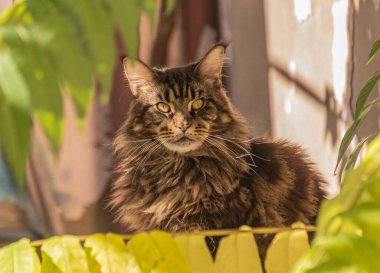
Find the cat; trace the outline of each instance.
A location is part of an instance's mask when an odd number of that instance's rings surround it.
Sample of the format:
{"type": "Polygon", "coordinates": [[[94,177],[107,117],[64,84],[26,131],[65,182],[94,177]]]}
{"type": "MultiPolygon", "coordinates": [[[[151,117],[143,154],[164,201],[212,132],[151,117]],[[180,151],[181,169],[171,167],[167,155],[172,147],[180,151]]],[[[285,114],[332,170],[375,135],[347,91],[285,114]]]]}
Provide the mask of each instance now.
{"type": "MultiPolygon", "coordinates": [[[[301,221],[306,224],[314,224],[319,206],[325,195],[323,188],[326,182],[303,150],[297,145],[284,141],[276,141],[269,138],[250,138],[247,121],[233,106],[222,84],[222,70],[225,52],[225,45],[215,45],[199,62],[182,67],[158,69],[150,67],[138,60],[134,61],[127,57],[123,59],[125,73],[134,97],[126,120],[114,139],[114,149],[118,159],[117,173],[118,177],[113,186],[110,206],[116,209],[116,219],[131,231],[146,231],[158,229],[170,232],[237,228],[243,225],[258,227],[279,227],[288,226],[297,221],[301,221]]],[[[270,241],[270,236],[257,236],[260,254],[263,257],[270,241]]]]}

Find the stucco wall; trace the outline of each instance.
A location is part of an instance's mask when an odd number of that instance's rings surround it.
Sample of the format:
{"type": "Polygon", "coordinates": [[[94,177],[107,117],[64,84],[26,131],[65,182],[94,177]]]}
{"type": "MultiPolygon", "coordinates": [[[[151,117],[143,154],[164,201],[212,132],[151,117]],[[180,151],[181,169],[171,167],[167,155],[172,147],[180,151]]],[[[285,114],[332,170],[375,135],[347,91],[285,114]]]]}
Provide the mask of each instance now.
{"type": "Polygon", "coordinates": [[[328,190],[333,194],[338,192],[338,176],[334,176],[334,169],[337,156],[337,150],[344,130],[349,120],[346,104],[347,88],[350,78],[349,71],[350,41],[350,0],[326,0],[322,1],[300,0],[257,0],[253,1],[233,1],[232,17],[233,21],[234,45],[232,84],[234,101],[252,123],[255,135],[271,132],[275,138],[285,138],[298,143],[305,147],[330,183],[328,190]]]}

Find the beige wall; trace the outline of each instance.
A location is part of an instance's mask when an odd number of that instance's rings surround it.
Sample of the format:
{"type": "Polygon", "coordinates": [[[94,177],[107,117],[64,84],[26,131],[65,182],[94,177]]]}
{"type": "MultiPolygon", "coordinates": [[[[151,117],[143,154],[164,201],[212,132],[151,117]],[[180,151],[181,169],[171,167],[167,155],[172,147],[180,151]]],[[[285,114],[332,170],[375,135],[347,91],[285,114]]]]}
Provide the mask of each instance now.
{"type": "MultiPolygon", "coordinates": [[[[376,70],[380,68],[380,59],[378,56],[368,67],[366,64],[371,47],[374,41],[380,37],[380,0],[362,0],[360,1],[356,0],[354,6],[354,26],[352,30],[353,54],[352,63],[353,61],[352,82],[351,86],[353,91],[353,102],[355,102],[360,90],[369,78],[376,70]]],[[[362,126],[360,132],[361,137],[366,136],[380,127],[380,113],[379,108],[377,110],[370,114],[367,121],[362,126]]],[[[369,101],[380,95],[380,85],[377,85],[377,88],[372,91],[374,93],[370,96],[369,101]]]]}
{"type": "MultiPolygon", "coordinates": [[[[343,105],[338,102],[336,94],[341,93],[343,90],[334,90],[334,72],[333,55],[338,53],[333,52],[335,31],[333,13],[334,5],[337,1],[332,0],[316,1],[284,1],[266,0],[266,23],[268,47],[268,58],[270,63],[269,82],[270,100],[272,104],[271,113],[273,125],[273,132],[275,136],[288,138],[301,144],[309,151],[312,158],[316,160],[323,173],[331,183],[329,189],[334,194],[337,190],[336,184],[337,178],[333,176],[337,152],[337,144],[339,143],[343,125],[343,121],[338,117],[343,105]],[[298,8],[304,12],[297,12],[298,8]],[[307,6],[306,2],[311,4],[307,6]]],[[[346,25],[347,17],[341,16],[340,20],[346,25]]],[[[347,43],[347,36],[343,37],[346,41],[340,41],[342,47],[347,43]]],[[[347,55],[337,56],[346,59],[347,55]]]]}
{"type": "MultiPolygon", "coordinates": [[[[276,138],[285,138],[300,144],[308,150],[312,159],[316,161],[321,170],[330,182],[329,191],[334,195],[338,190],[338,176],[334,176],[334,169],[337,156],[337,151],[343,132],[350,120],[349,109],[346,105],[350,79],[350,27],[351,17],[349,0],[257,0],[253,1],[233,1],[233,13],[234,53],[233,58],[234,68],[232,80],[236,105],[251,119],[256,134],[271,132],[276,138]]],[[[380,25],[370,18],[369,24],[373,27],[380,25]]],[[[368,5],[374,1],[364,1],[368,5]]]]}
{"type": "MultiPolygon", "coordinates": [[[[333,175],[339,145],[344,132],[352,121],[352,111],[361,88],[380,64],[379,57],[369,66],[365,66],[372,43],[380,37],[380,0],[250,0],[232,1],[232,28],[234,44],[232,78],[232,95],[237,107],[251,120],[254,135],[269,133],[278,138],[285,138],[304,145],[330,182],[329,191],[333,194],[337,193],[339,177],[333,175]]],[[[360,130],[359,137],[364,137],[380,126],[380,113],[378,109],[371,114],[360,130]]],[[[380,88],[378,84],[370,99],[379,96],[380,88]]]]}

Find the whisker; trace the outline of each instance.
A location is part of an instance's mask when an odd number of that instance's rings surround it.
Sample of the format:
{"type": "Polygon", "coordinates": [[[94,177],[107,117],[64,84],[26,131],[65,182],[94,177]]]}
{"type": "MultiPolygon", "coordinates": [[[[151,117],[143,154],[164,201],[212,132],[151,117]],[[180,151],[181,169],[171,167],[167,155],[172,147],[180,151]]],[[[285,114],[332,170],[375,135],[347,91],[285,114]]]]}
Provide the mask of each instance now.
{"type": "Polygon", "coordinates": [[[253,165],[249,163],[246,163],[250,166],[250,170],[253,172],[259,177],[264,180],[265,180],[260,174],[253,169],[253,168],[257,168],[257,166],[255,165],[253,165]]]}
{"type": "MultiPolygon", "coordinates": [[[[230,152],[227,150],[225,145],[221,146],[222,143],[219,142],[213,139],[209,138],[207,138],[206,141],[213,146],[226,154],[226,155],[231,156],[230,154],[231,150],[230,151],[230,152]]],[[[236,158],[237,157],[233,156],[232,158],[236,158]]],[[[236,155],[233,150],[234,156],[235,154],[236,155]]]]}
{"type": "Polygon", "coordinates": [[[247,153],[247,156],[248,154],[250,158],[252,162],[252,163],[256,165],[254,160],[250,152],[245,148],[241,145],[236,143],[233,141],[220,136],[209,134],[209,136],[218,138],[229,142],[235,145],[247,153]]]}
{"type": "MultiPolygon", "coordinates": [[[[239,145],[236,143],[232,142],[231,138],[229,137],[222,136],[218,135],[210,134],[213,136],[225,139],[226,141],[230,141],[236,145],[239,145]]],[[[257,155],[253,153],[250,152],[248,153],[255,157],[263,160],[266,161],[270,162],[272,160],[264,158],[257,155]]],[[[260,138],[258,137],[254,137],[252,138],[247,140],[241,141],[244,142],[249,142],[255,139],[260,138]]],[[[238,139],[237,137],[236,139],[238,139]]]]}
{"type": "Polygon", "coordinates": [[[143,142],[151,140],[153,140],[156,138],[148,138],[144,139],[132,140],[127,140],[119,141],[122,143],[134,143],[143,142]]]}
{"type": "Polygon", "coordinates": [[[127,146],[129,148],[134,150],[140,148],[146,144],[149,144],[150,142],[154,142],[158,139],[154,138],[153,138],[139,142],[135,141],[137,142],[132,142],[132,144],[127,146]],[[135,144],[136,143],[138,144],[135,144]]]}
{"type": "Polygon", "coordinates": [[[128,153],[129,156],[123,160],[127,161],[130,160],[132,160],[131,161],[136,159],[137,158],[142,154],[147,151],[152,147],[159,141],[156,140],[150,143],[144,143],[134,148],[136,149],[131,150],[130,153],[128,153]],[[141,148],[143,149],[136,154],[134,154],[134,152],[141,148]],[[146,144],[145,147],[144,146],[143,148],[144,144],[146,144]]]}
{"type": "Polygon", "coordinates": [[[210,131],[209,133],[215,136],[223,137],[231,140],[238,140],[242,142],[248,143],[256,139],[258,139],[261,137],[254,137],[246,139],[246,138],[233,137],[227,136],[229,137],[222,135],[224,136],[220,135],[214,133],[218,133],[215,131],[210,131]]]}
{"type": "MultiPolygon", "coordinates": [[[[223,144],[224,147],[228,147],[224,145],[225,144],[218,141],[214,139],[213,138],[213,142],[211,141],[212,139],[207,137],[206,142],[219,149],[223,152],[229,155],[229,154],[225,149],[221,147],[221,144],[223,144]]],[[[249,165],[249,170],[250,170],[256,174],[258,176],[263,179],[253,168],[257,168],[258,166],[254,164],[249,163],[247,162],[248,167],[249,165]]],[[[230,151],[232,150],[230,149],[229,149],[230,151]]],[[[234,152],[233,150],[232,152],[234,152]]]]}

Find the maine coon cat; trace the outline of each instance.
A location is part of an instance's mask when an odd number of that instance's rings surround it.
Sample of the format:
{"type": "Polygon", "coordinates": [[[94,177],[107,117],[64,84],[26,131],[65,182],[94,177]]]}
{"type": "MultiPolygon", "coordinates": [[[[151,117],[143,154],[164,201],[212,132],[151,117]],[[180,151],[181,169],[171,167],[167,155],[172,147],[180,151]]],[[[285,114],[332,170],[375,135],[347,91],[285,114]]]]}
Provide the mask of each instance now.
{"type": "MultiPolygon", "coordinates": [[[[140,61],[133,61],[127,58],[123,60],[126,75],[134,98],[126,121],[118,133],[113,146],[119,158],[118,169],[118,179],[114,183],[111,204],[116,210],[116,218],[131,231],[143,231],[159,229],[171,232],[229,228],[236,228],[242,225],[257,227],[277,227],[286,226],[298,221],[313,225],[321,201],[324,195],[323,186],[324,180],[309,159],[305,152],[296,145],[283,141],[274,141],[268,138],[250,138],[246,119],[235,110],[222,85],[221,73],[223,64],[225,47],[217,44],[199,62],[182,67],[158,69],[149,67],[140,61]]],[[[269,241],[264,238],[259,238],[258,244],[262,255],[269,241]]]]}

